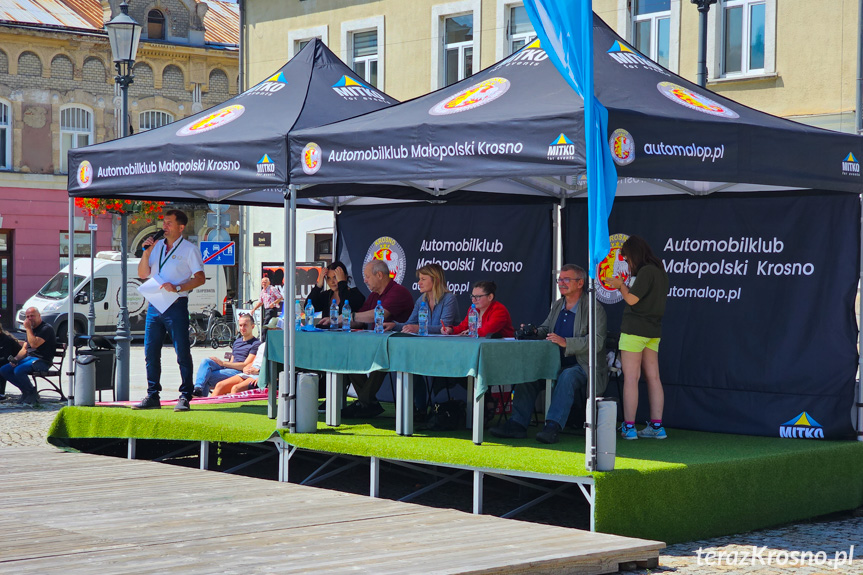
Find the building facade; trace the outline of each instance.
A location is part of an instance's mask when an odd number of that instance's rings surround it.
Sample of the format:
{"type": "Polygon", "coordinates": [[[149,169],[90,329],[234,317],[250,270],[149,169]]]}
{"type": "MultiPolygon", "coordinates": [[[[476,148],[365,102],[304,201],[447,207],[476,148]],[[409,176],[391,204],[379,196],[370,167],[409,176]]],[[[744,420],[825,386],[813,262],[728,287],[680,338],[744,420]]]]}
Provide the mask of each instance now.
{"type": "MultiPolygon", "coordinates": [[[[69,253],[68,198],[66,191],[66,155],[69,149],[115,139],[120,131],[120,95],[104,24],[118,13],[120,0],[5,0],[0,0],[0,317],[3,324],[9,327],[15,310],[63,266],[69,253]]],[[[129,13],[143,28],[129,93],[129,123],[133,133],[158,127],[215,105],[237,93],[239,18],[236,4],[214,0],[130,0],[129,13]]],[[[89,218],[78,210],[72,239],[76,256],[90,255],[89,218]]],[[[96,249],[110,249],[119,245],[118,229],[110,217],[101,217],[98,222],[96,249]]],[[[129,230],[132,251],[156,223],[145,221],[129,230]]],[[[206,214],[194,214],[195,230],[206,234],[206,214]]]]}

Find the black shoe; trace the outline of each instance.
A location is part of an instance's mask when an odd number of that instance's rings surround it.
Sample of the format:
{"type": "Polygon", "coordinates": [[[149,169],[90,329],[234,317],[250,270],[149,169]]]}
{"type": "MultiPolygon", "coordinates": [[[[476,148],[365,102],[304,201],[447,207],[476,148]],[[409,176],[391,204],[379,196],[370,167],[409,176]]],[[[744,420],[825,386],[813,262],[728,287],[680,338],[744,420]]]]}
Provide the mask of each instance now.
{"type": "Polygon", "coordinates": [[[154,394],[155,395],[149,395],[143,399],[138,403],[131,406],[131,409],[139,410],[148,409],[161,409],[161,405],[159,396],[154,394]]]}
{"type": "Polygon", "coordinates": [[[536,440],[545,444],[554,444],[559,442],[559,433],[561,429],[560,425],[554,421],[546,421],[545,425],[542,431],[538,432],[536,435],[536,440]]]}
{"type": "Polygon", "coordinates": [[[204,397],[204,393],[202,388],[196,387],[193,390],[192,395],[195,397],[204,397]]]}
{"type": "Polygon", "coordinates": [[[189,399],[184,396],[180,396],[174,408],[174,412],[183,412],[190,411],[189,399]]]}
{"type": "Polygon", "coordinates": [[[522,439],[527,438],[527,430],[523,427],[511,419],[508,419],[503,425],[491,428],[489,431],[491,435],[499,438],[522,439]]]}
{"type": "Polygon", "coordinates": [[[359,401],[356,401],[342,409],[341,416],[346,419],[367,419],[375,417],[383,413],[384,409],[378,401],[367,405],[359,401]]]}
{"type": "Polygon", "coordinates": [[[33,392],[31,393],[22,395],[20,399],[18,400],[18,404],[30,406],[37,405],[39,404],[39,397],[37,392],[33,392]]]}

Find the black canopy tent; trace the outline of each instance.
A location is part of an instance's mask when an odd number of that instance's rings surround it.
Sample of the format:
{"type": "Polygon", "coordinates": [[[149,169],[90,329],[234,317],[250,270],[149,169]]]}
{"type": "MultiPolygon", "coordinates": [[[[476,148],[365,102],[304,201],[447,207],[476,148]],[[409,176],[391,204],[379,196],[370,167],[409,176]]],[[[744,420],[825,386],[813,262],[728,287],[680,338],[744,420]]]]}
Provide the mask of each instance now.
{"type": "MultiPolygon", "coordinates": [[[[299,197],[338,197],[340,202],[374,203],[377,196],[457,202],[467,194],[527,194],[560,202],[584,196],[585,151],[583,133],[583,102],[562,79],[537,41],[506,59],[457,84],[380,111],[312,129],[293,131],[288,135],[292,153],[291,182],[299,197]]],[[[609,112],[609,143],[619,173],[618,196],[681,194],[699,196],[722,192],[777,192],[791,190],[823,190],[860,194],[863,189],[858,160],[863,152],[863,141],[858,136],[827,131],[771,116],[700,88],[666,70],[635,51],[594,16],[594,50],[596,94],[609,112]]],[[[860,431],[863,415],[858,407],[857,427],[860,431]]],[[[859,383],[856,396],[863,398],[859,383]]]]}

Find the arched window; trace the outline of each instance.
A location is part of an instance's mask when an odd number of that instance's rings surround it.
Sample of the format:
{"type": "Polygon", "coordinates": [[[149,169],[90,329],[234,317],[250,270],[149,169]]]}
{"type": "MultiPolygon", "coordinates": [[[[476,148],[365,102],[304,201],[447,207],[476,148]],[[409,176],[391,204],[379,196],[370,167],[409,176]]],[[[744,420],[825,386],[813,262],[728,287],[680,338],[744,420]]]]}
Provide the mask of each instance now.
{"type": "Polygon", "coordinates": [[[12,126],[11,107],[8,102],[0,99],[0,169],[12,169],[11,158],[11,136],[12,126]]]}
{"type": "Polygon", "coordinates": [[[82,107],[70,106],[61,109],[60,116],[60,137],[61,141],[60,152],[61,172],[67,172],[67,155],[69,150],[93,144],[93,120],[91,111],[82,107]]]}
{"type": "Polygon", "coordinates": [[[151,10],[148,14],[148,20],[147,37],[150,39],[156,39],[165,40],[165,17],[159,10],[151,10]]]}
{"type": "Polygon", "coordinates": [[[147,110],[139,114],[139,132],[143,132],[163,126],[174,121],[174,117],[169,113],[156,110],[147,110]]]}

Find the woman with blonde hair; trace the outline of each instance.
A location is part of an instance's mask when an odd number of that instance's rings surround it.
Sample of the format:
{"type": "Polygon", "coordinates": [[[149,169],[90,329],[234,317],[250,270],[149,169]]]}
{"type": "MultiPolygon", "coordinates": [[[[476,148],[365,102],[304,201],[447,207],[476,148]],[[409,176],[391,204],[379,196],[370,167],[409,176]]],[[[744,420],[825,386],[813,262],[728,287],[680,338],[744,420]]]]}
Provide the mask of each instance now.
{"type": "Polygon", "coordinates": [[[457,319],[459,315],[458,304],[455,296],[448,290],[442,266],[432,263],[419,268],[416,273],[418,280],[418,287],[421,295],[417,300],[411,315],[405,323],[392,323],[387,326],[406,333],[419,333],[418,316],[420,307],[423,302],[428,306],[429,315],[428,332],[434,334],[440,334],[442,325],[452,325],[457,319]]]}

